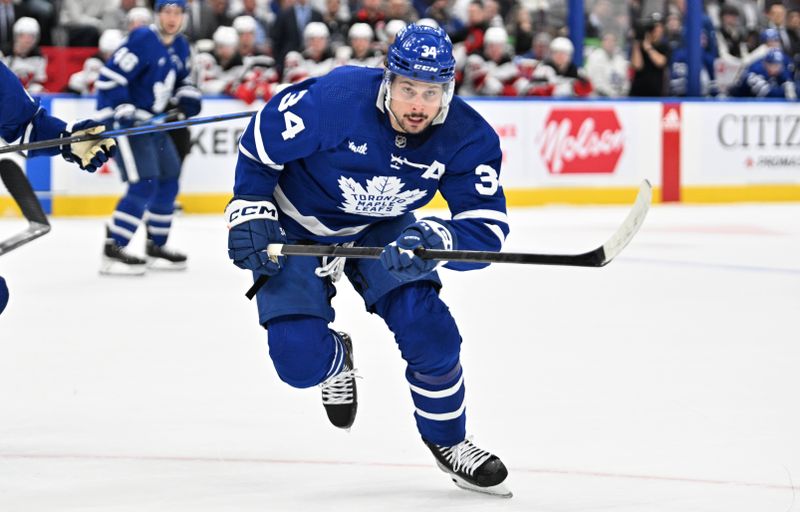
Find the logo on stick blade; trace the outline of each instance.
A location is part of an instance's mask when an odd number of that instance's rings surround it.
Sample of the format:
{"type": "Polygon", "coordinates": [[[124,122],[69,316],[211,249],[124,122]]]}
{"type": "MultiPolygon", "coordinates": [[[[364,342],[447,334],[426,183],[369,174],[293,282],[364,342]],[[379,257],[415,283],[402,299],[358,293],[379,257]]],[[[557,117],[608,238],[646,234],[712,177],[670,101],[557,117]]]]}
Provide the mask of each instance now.
{"type": "Polygon", "coordinates": [[[625,137],[620,123],[613,109],[552,109],[548,116],[543,130],[536,139],[543,160],[550,174],[610,174],[614,172],[624,149],[625,137]]]}

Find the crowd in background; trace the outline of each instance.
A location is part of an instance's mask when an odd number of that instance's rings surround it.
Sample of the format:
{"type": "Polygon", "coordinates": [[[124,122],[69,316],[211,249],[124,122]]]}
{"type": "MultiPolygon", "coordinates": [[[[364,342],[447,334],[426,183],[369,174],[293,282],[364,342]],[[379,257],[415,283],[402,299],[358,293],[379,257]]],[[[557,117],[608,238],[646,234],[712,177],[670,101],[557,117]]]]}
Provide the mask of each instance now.
{"type": "MultiPolygon", "coordinates": [[[[442,26],[452,38],[457,59],[457,92],[463,96],[654,97],[687,95],[688,45],[685,29],[685,0],[586,0],[583,66],[573,64],[574,48],[568,34],[566,0],[189,0],[184,33],[193,44],[196,83],[204,93],[229,95],[250,102],[271,97],[281,86],[326,73],[340,65],[381,66],[387,47],[406,24],[416,22],[442,26]]],[[[704,96],[772,97],[795,100],[800,60],[800,0],[707,0],[704,4],[703,24],[699,44],[702,48],[701,88],[704,96]]],[[[6,63],[32,93],[44,92],[48,66],[39,46],[98,47],[98,54],[86,60],[82,69],[70,77],[65,92],[90,95],[99,70],[130,30],[153,23],[152,5],[144,0],[0,0],[0,50],[6,63]]]]}

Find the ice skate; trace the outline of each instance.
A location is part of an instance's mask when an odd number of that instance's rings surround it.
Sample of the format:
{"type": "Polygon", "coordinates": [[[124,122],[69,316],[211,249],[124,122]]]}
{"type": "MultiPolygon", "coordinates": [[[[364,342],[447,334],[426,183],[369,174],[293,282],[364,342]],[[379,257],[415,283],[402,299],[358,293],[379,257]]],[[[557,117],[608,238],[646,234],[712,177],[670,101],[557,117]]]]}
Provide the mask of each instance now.
{"type": "Polygon", "coordinates": [[[345,348],[344,361],[342,369],[339,373],[329,378],[319,385],[322,389],[322,401],[329,419],[334,426],[344,429],[349,429],[354,422],[357,410],[357,397],[352,342],[348,334],[339,332],[338,335],[345,348]]]}
{"type": "Polygon", "coordinates": [[[439,468],[448,473],[455,484],[462,489],[508,498],[512,498],[512,493],[503,482],[508,475],[508,471],[500,459],[496,456],[475,446],[468,438],[455,446],[440,446],[423,440],[435,457],[439,468]]]}
{"type": "Polygon", "coordinates": [[[147,268],[155,270],[183,270],[187,268],[187,256],[164,246],[158,246],[152,240],[148,239],[146,243],[147,268]]]}
{"type": "Polygon", "coordinates": [[[143,275],[146,270],[146,261],[130,254],[126,252],[125,248],[119,245],[108,235],[105,242],[101,266],[100,273],[104,275],[143,275]]]}

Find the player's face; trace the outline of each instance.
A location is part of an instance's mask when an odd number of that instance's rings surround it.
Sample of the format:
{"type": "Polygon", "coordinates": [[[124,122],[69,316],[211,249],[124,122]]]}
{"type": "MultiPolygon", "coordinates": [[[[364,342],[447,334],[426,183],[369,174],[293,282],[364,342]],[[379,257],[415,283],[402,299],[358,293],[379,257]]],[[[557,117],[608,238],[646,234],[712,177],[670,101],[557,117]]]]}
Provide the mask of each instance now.
{"type": "Polygon", "coordinates": [[[179,6],[168,4],[158,12],[158,17],[161,29],[166,35],[176,35],[182,28],[184,12],[179,6]]]}
{"type": "Polygon", "coordinates": [[[442,85],[414,80],[403,77],[398,77],[391,83],[391,98],[390,107],[396,119],[392,119],[395,129],[399,128],[406,133],[420,133],[429,126],[441,108],[444,91],[442,85]]]}

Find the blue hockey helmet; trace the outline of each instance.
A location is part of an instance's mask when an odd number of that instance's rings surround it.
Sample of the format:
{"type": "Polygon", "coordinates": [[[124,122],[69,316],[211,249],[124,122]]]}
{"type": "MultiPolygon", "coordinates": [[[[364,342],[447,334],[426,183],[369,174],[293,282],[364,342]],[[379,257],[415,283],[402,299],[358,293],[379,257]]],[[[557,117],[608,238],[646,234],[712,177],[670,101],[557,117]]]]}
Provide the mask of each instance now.
{"type": "Polygon", "coordinates": [[[781,41],[781,37],[779,32],[774,28],[767,28],[761,32],[761,42],[764,43],[777,41],[781,41]]]}
{"type": "Polygon", "coordinates": [[[764,64],[779,64],[783,65],[785,61],[785,57],[783,52],[780,49],[774,48],[769,49],[769,50],[764,58],[764,64]]]}
{"type": "Polygon", "coordinates": [[[437,83],[450,83],[455,77],[455,60],[451,41],[443,29],[424,25],[410,24],[398,33],[394,42],[388,49],[387,68],[392,73],[412,79],[437,83]]]}
{"type": "Polygon", "coordinates": [[[179,7],[184,11],[186,11],[187,4],[187,0],[156,0],[154,6],[154,11],[157,12],[163,8],[168,5],[175,5],[179,7]]]}

